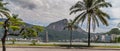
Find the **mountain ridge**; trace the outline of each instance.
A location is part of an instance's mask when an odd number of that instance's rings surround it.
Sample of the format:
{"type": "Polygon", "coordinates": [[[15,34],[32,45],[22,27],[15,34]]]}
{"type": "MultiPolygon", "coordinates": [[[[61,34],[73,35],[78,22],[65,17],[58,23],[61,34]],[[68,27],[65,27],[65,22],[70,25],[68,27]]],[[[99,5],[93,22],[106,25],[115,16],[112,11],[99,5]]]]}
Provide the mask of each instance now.
{"type": "MultiPolygon", "coordinates": [[[[47,26],[47,28],[60,31],[63,31],[64,27],[67,25],[68,21],[67,19],[63,19],[52,23],[47,26]]],[[[74,31],[77,31],[81,33],[81,32],[86,34],[88,32],[84,31],[81,27],[79,27],[74,31]]]]}

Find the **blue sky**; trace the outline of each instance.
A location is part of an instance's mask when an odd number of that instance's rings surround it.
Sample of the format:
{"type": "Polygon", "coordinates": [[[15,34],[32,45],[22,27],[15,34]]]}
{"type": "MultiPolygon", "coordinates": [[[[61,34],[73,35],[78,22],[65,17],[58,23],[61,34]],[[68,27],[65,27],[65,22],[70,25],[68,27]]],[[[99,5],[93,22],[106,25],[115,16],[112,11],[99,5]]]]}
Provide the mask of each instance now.
{"type": "MultiPolygon", "coordinates": [[[[67,18],[68,20],[69,18],[72,19],[76,16],[74,15],[69,15],[70,11],[69,10],[70,7],[75,4],[78,0],[28,0],[30,1],[26,0],[6,0],[4,1],[9,3],[10,4],[6,6],[11,10],[12,13],[19,14],[19,18],[23,19],[25,22],[37,25],[47,26],[49,24],[56,21],[67,18]]],[[[96,28],[96,32],[104,32],[108,31],[112,28],[117,27],[117,25],[120,21],[120,0],[107,0],[107,2],[109,2],[114,6],[111,8],[106,8],[108,9],[103,8],[102,10],[106,12],[110,15],[111,19],[109,20],[109,24],[111,24],[107,27],[102,25],[98,28],[96,28]]],[[[85,30],[85,27],[82,28],[85,30]]]]}

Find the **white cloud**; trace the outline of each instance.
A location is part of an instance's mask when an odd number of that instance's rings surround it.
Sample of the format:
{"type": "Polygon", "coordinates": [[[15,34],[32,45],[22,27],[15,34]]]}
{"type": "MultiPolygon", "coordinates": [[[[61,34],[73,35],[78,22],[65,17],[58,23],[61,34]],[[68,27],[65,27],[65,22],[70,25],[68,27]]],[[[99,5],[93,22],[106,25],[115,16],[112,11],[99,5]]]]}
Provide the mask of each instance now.
{"type": "Polygon", "coordinates": [[[120,7],[116,8],[112,8],[112,10],[111,8],[112,14],[115,18],[120,18],[120,7]]]}
{"type": "Polygon", "coordinates": [[[72,1],[74,0],[51,0],[53,1],[49,0],[28,0],[30,1],[26,0],[5,0],[10,3],[7,7],[14,13],[16,13],[20,15],[19,17],[23,19],[24,21],[29,23],[43,25],[41,24],[46,25],[47,25],[52,22],[60,20],[66,18],[71,18],[73,17],[69,15],[69,11],[70,13],[69,8],[78,0],[72,1]]]}
{"type": "MultiPolygon", "coordinates": [[[[7,7],[14,13],[16,13],[20,15],[19,17],[23,19],[24,21],[29,23],[41,25],[45,25],[45,26],[52,22],[53,22],[66,18],[74,18],[73,14],[71,17],[69,14],[70,10],[69,12],[69,9],[72,5],[76,3],[76,1],[79,1],[77,0],[51,0],[53,1],[49,0],[28,0],[30,1],[26,0],[4,0],[10,3],[7,7]]],[[[108,0],[109,3],[110,1],[113,6],[112,8],[104,9],[104,11],[108,13],[113,18],[120,18],[120,1],[118,0],[108,0]]],[[[101,32],[105,30],[103,29],[106,28],[108,30],[111,28],[116,27],[116,26],[120,21],[119,19],[115,20],[117,19],[113,20],[109,20],[110,26],[108,27],[103,27],[102,25],[100,28],[96,28],[98,29],[96,30],[101,32]]]]}

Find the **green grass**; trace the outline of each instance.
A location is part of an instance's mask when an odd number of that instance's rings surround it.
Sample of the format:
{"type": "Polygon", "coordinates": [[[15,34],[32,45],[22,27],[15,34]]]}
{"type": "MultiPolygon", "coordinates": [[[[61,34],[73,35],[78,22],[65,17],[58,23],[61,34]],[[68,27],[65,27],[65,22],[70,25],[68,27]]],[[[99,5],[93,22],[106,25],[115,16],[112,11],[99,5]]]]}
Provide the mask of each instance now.
{"type": "MultiPolygon", "coordinates": [[[[55,47],[53,46],[64,47],[69,47],[71,45],[65,44],[35,44],[37,45],[29,44],[8,44],[5,46],[10,47],[27,47],[31,46],[29,47],[35,46],[33,47],[37,46],[35,47],[42,46],[51,46],[55,47]]],[[[90,46],[93,48],[120,48],[120,46],[90,46]]],[[[82,47],[87,47],[87,45],[73,45],[70,47],[79,47],[77,48],[82,47]]],[[[2,46],[1,43],[0,46],[2,46]]]]}
{"type": "MultiPolygon", "coordinates": [[[[64,44],[35,44],[37,45],[29,44],[6,44],[6,46],[56,46],[63,47],[67,47],[71,46],[67,44],[68,45],[64,44]]],[[[82,45],[72,45],[72,47],[86,47],[88,46],[82,45]]],[[[2,46],[1,43],[0,46],[2,46]]]]}
{"type": "Polygon", "coordinates": [[[120,46],[93,46],[96,48],[120,48],[120,46]]]}

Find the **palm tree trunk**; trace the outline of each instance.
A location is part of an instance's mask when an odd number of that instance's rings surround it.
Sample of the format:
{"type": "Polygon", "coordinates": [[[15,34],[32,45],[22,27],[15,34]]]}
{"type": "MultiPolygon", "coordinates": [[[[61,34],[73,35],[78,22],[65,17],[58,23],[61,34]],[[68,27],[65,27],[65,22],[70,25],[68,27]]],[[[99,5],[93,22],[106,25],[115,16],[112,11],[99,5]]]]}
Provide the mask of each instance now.
{"type": "Polygon", "coordinates": [[[70,48],[72,45],[72,29],[71,27],[70,34],[70,48]]]}
{"type": "Polygon", "coordinates": [[[88,30],[88,47],[90,47],[90,29],[91,25],[90,24],[90,20],[88,24],[89,24],[88,27],[89,25],[88,30]]]}

